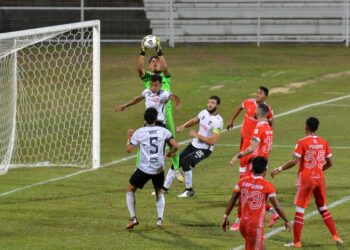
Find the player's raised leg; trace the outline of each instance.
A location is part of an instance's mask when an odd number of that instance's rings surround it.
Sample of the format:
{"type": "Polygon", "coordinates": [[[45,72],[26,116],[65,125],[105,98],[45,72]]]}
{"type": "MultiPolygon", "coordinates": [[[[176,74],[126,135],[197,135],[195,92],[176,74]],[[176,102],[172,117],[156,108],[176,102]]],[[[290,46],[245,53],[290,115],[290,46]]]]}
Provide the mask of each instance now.
{"type": "MultiPolygon", "coordinates": [[[[173,107],[172,102],[168,102],[165,108],[165,120],[167,129],[171,132],[174,138],[176,139],[176,130],[174,121],[173,116],[173,107]]],[[[177,152],[174,157],[172,159],[172,164],[174,171],[175,176],[180,183],[184,182],[184,179],[180,171],[179,155],[177,152]]]]}

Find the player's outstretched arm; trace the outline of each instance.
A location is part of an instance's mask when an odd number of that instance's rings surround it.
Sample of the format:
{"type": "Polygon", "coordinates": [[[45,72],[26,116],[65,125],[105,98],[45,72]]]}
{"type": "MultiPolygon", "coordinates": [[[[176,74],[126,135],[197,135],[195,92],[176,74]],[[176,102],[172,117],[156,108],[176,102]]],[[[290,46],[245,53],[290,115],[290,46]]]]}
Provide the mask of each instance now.
{"type": "Polygon", "coordinates": [[[284,224],[287,230],[290,231],[291,227],[291,224],[289,222],[287,217],[276,196],[271,196],[273,197],[269,197],[269,200],[280,217],[284,220],[284,224]]]}
{"type": "Polygon", "coordinates": [[[176,110],[180,110],[181,105],[181,101],[179,97],[176,95],[172,94],[169,98],[173,101],[175,102],[175,106],[176,110]]]}
{"type": "Polygon", "coordinates": [[[167,157],[172,158],[175,154],[177,151],[179,147],[178,143],[173,139],[171,139],[170,141],[169,139],[169,143],[171,146],[171,150],[167,153],[167,157]]]}
{"type": "Polygon", "coordinates": [[[129,129],[127,132],[127,138],[126,149],[127,153],[131,153],[133,150],[133,145],[131,145],[130,140],[133,134],[134,134],[134,130],[133,129],[129,129]]]}
{"type": "Polygon", "coordinates": [[[119,112],[123,111],[128,107],[134,105],[138,103],[145,98],[142,96],[138,96],[136,97],[135,97],[126,103],[122,105],[117,105],[115,108],[115,112],[119,112]]]}
{"type": "Polygon", "coordinates": [[[165,76],[170,77],[171,75],[171,73],[168,68],[167,65],[163,52],[161,46],[161,42],[159,37],[157,37],[157,44],[155,48],[156,51],[159,59],[160,67],[161,71],[163,72],[165,76]]]}
{"type": "Polygon", "coordinates": [[[238,192],[233,192],[230,200],[227,205],[223,220],[221,224],[222,229],[223,229],[225,232],[228,226],[229,226],[229,222],[228,217],[240,195],[240,193],[238,192]]]}
{"type": "Polygon", "coordinates": [[[299,157],[295,155],[293,155],[293,158],[291,160],[277,168],[273,169],[270,174],[270,175],[273,179],[275,176],[283,171],[293,167],[298,163],[299,157]]]}
{"type": "Polygon", "coordinates": [[[239,105],[235,111],[233,113],[231,118],[228,122],[227,125],[227,130],[233,129],[232,128],[235,120],[243,109],[242,105],[239,105]]]}
{"type": "Polygon", "coordinates": [[[231,160],[230,163],[232,165],[241,158],[252,153],[256,150],[259,145],[259,141],[258,141],[253,138],[249,146],[243,151],[234,156],[231,160]]]}
{"type": "Polygon", "coordinates": [[[145,76],[145,72],[144,59],[146,51],[146,49],[144,45],[144,40],[145,42],[146,37],[143,37],[141,41],[141,49],[139,57],[138,56],[137,70],[140,78],[143,79],[145,76]]]}
{"type": "Polygon", "coordinates": [[[198,117],[194,117],[196,118],[193,118],[189,120],[185,123],[183,125],[179,126],[176,128],[176,132],[180,133],[181,132],[186,128],[191,127],[199,123],[199,121],[198,117]]]}

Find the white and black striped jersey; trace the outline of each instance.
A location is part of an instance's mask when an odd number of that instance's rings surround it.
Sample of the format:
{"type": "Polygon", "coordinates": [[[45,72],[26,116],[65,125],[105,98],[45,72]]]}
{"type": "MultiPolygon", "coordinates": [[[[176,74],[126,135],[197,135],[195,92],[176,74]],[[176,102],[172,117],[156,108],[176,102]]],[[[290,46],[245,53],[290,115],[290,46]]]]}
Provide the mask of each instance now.
{"type": "Polygon", "coordinates": [[[172,93],[165,90],[161,90],[156,93],[154,93],[149,89],[145,89],[141,94],[145,99],[145,103],[146,109],[151,107],[155,108],[158,112],[158,116],[157,120],[163,123],[165,123],[165,114],[164,116],[166,102],[167,103],[170,99],[170,95],[171,97],[172,93]]]}
{"type": "Polygon", "coordinates": [[[130,140],[130,144],[136,147],[139,146],[140,152],[138,166],[139,169],[148,174],[152,174],[152,175],[161,173],[164,169],[165,147],[165,143],[173,137],[170,131],[162,127],[156,126],[145,126],[147,127],[140,128],[135,131],[130,140]]]}

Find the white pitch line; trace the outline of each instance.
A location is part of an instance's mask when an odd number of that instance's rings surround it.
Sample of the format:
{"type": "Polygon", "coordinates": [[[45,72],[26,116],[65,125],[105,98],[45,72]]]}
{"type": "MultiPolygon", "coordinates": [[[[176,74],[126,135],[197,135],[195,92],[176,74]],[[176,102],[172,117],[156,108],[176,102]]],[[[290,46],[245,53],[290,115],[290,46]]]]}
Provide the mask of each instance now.
{"type": "MultiPolygon", "coordinates": [[[[217,144],[214,146],[223,147],[238,147],[241,145],[237,144],[217,144]]],[[[295,146],[287,145],[277,145],[273,144],[272,147],[273,148],[295,148],[295,146]]],[[[331,146],[331,149],[350,149],[350,146],[331,146]]]]}
{"type": "MultiPolygon", "coordinates": [[[[347,196],[346,196],[341,199],[331,203],[332,204],[327,205],[327,207],[328,209],[336,207],[350,200],[350,195],[349,195],[347,196]]],[[[279,227],[269,232],[264,235],[265,239],[270,238],[275,235],[283,231],[285,231],[285,227],[283,226],[281,227],[279,227]]],[[[305,220],[319,214],[318,210],[315,210],[305,215],[304,218],[305,220]]],[[[242,245],[238,246],[230,249],[233,250],[240,250],[244,248],[244,245],[242,245]]],[[[293,220],[292,223],[294,222],[293,220]]]]}
{"type": "Polygon", "coordinates": [[[323,106],[337,107],[350,107],[350,104],[326,104],[323,106]]]}
{"type": "MultiPolygon", "coordinates": [[[[30,189],[30,188],[42,185],[56,181],[68,178],[84,173],[97,170],[99,169],[87,169],[85,170],[81,170],[74,173],[55,178],[40,182],[39,182],[29,185],[11,190],[6,192],[0,193],[0,197],[3,196],[11,194],[22,190],[30,189]]],[[[306,105],[278,114],[274,116],[274,119],[301,111],[312,107],[321,105],[334,102],[348,98],[350,98],[350,95],[346,95],[339,97],[335,98],[306,105]]],[[[132,155],[127,157],[107,163],[101,165],[101,169],[103,167],[108,167],[112,165],[115,165],[128,160],[132,159],[136,157],[136,155],[132,155]]],[[[187,140],[179,143],[180,145],[185,144],[191,141],[192,140],[187,140]]],[[[241,125],[237,125],[232,128],[233,129],[231,130],[236,129],[241,127],[241,125]]],[[[226,133],[227,130],[222,131],[226,133]]]]}

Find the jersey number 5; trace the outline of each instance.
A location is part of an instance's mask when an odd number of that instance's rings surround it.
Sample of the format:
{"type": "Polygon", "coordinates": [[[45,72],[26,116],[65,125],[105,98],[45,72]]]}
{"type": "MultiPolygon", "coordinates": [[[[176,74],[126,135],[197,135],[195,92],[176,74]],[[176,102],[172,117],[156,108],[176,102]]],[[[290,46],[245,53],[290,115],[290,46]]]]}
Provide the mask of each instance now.
{"type": "Polygon", "coordinates": [[[150,150],[150,153],[153,154],[157,154],[158,152],[158,145],[153,142],[158,142],[158,138],[156,137],[151,137],[150,140],[150,146],[151,146],[154,148],[150,150]]]}

